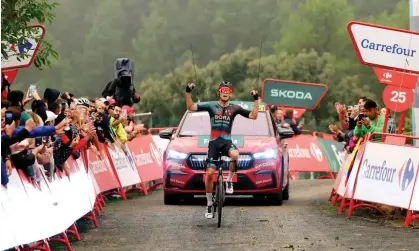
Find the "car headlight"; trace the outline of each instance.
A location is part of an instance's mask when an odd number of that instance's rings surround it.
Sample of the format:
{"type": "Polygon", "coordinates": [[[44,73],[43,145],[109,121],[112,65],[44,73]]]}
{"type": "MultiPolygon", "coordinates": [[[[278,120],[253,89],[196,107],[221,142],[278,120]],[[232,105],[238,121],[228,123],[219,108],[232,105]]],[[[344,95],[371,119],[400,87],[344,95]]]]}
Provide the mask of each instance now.
{"type": "Polygon", "coordinates": [[[187,159],[185,158],[189,155],[188,154],[180,152],[173,150],[168,149],[167,152],[167,159],[175,159],[180,160],[187,159]]]}
{"type": "Polygon", "coordinates": [[[276,159],[277,157],[277,153],[275,149],[271,149],[267,150],[263,152],[254,153],[253,155],[254,159],[276,159]]]}

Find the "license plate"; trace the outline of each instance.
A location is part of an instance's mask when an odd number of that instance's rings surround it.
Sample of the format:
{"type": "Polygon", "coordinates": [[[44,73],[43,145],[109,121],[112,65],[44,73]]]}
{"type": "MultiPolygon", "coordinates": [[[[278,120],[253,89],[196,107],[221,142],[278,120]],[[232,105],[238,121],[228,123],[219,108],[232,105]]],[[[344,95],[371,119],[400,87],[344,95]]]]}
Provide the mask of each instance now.
{"type": "MultiPolygon", "coordinates": [[[[213,177],[213,181],[216,182],[217,182],[218,178],[218,173],[214,173],[213,177]]],[[[228,177],[228,173],[223,173],[223,178],[224,182],[226,182],[228,177]]],[[[237,182],[237,174],[235,174],[232,179],[232,182],[235,183],[237,182]]],[[[203,179],[204,183],[206,180],[206,176],[208,175],[204,174],[203,175],[203,179]]]]}

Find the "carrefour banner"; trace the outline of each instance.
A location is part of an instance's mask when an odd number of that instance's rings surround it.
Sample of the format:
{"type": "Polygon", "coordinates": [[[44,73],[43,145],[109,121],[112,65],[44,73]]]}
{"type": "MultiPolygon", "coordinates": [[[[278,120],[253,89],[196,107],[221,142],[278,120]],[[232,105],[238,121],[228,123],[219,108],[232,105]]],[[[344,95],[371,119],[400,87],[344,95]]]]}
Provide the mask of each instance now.
{"type": "Polygon", "coordinates": [[[359,166],[359,172],[355,189],[354,199],[359,200],[383,204],[406,209],[409,208],[409,204],[412,196],[414,185],[419,166],[419,149],[414,147],[400,146],[377,143],[367,142],[364,156],[359,166]]]}
{"type": "Polygon", "coordinates": [[[326,157],[321,148],[316,136],[308,135],[298,135],[298,136],[285,140],[288,144],[287,150],[288,149],[290,168],[289,172],[330,172],[331,170],[328,162],[326,157]]]}
{"type": "Polygon", "coordinates": [[[290,162],[290,172],[338,172],[340,167],[345,162],[345,153],[343,150],[343,143],[332,140],[327,140],[311,135],[299,135],[297,136],[286,140],[288,147],[287,146],[290,162]]]}

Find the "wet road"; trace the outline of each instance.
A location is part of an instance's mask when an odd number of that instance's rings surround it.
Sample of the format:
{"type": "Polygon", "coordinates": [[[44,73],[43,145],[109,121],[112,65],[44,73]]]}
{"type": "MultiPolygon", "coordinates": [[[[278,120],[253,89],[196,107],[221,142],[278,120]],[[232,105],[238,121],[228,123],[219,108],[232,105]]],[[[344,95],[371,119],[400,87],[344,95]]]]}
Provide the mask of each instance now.
{"type": "Polygon", "coordinates": [[[331,180],[316,181],[296,181],[291,183],[290,201],[285,201],[282,206],[270,206],[256,203],[253,199],[229,199],[223,211],[223,226],[219,229],[216,225],[216,219],[208,220],[204,218],[205,199],[198,199],[195,205],[187,205],[167,206],[163,205],[163,192],[159,190],[152,192],[147,197],[135,196],[128,201],[109,204],[103,211],[103,215],[99,217],[100,228],[96,229],[90,229],[82,235],[82,241],[72,244],[75,251],[110,250],[144,250],[148,251],[163,250],[292,250],[419,250],[419,230],[398,229],[366,221],[355,217],[349,218],[342,215],[335,215],[323,210],[321,206],[325,204],[332,185],[331,180]]]}

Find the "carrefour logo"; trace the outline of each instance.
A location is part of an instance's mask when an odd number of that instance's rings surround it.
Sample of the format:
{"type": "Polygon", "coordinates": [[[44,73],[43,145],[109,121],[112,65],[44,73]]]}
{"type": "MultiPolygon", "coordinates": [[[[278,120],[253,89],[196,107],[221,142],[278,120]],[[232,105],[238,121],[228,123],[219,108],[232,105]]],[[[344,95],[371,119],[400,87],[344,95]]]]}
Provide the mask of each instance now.
{"type": "Polygon", "coordinates": [[[312,142],[310,145],[310,151],[311,153],[317,161],[322,162],[323,158],[323,154],[322,150],[318,147],[318,145],[312,142]]]}
{"type": "Polygon", "coordinates": [[[368,159],[365,159],[363,163],[361,168],[362,168],[360,173],[361,177],[366,179],[380,181],[380,182],[393,183],[394,177],[397,170],[396,168],[387,167],[387,164],[385,160],[380,164],[371,163],[370,164],[368,159]]]}
{"type": "Polygon", "coordinates": [[[414,165],[412,160],[410,157],[403,165],[398,174],[399,180],[399,185],[402,191],[404,191],[407,189],[414,179],[415,175],[414,165]]]}
{"type": "Polygon", "coordinates": [[[399,44],[395,44],[389,45],[378,43],[371,42],[367,39],[363,39],[361,42],[361,46],[362,48],[372,50],[379,51],[392,54],[403,55],[409,57],[414,57],[417,52],[416,50],[413,50],[405,48],[399,47],[399,44]]]}

